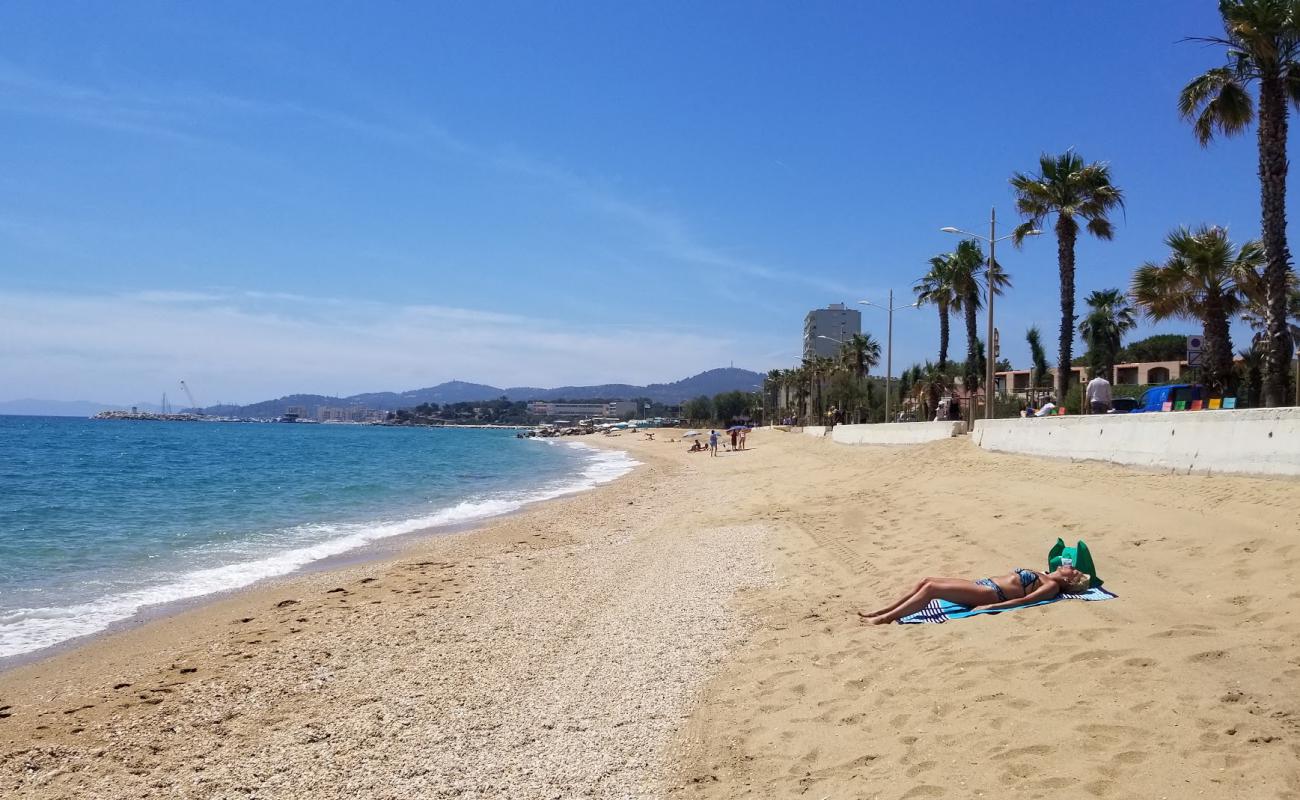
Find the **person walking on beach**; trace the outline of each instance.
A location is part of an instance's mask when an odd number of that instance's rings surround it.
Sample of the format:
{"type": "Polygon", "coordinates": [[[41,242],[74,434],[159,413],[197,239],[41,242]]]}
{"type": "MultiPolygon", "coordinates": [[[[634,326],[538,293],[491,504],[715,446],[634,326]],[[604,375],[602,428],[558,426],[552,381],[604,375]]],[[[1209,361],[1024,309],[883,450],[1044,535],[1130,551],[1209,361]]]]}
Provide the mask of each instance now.
{"type": "Polygon", "coordinates": [[[1099,371],[1086,387],[1086,398],[1090,413],[1095,414],[1103,414],[1110,411],[1112,399],[1110,382],[1099,371]]]}
{"type": "Polygon", "coordinates": [[[738,449],[739,429],[734,427],[730,430],[731,448],[734,451],[738,449]]]}
{"type": "Polygon", "coordinates": [[[709,446],[711,457],[717,457],[718,437],[717,430],[711,430],[709,437],[709,446]]]}
{"type": "Polygon", "coordinates": [[[747,437],[748,429],[741,429],[739,433],[739,447],[742,451],[746,449],[746,441],[747,437]]]}

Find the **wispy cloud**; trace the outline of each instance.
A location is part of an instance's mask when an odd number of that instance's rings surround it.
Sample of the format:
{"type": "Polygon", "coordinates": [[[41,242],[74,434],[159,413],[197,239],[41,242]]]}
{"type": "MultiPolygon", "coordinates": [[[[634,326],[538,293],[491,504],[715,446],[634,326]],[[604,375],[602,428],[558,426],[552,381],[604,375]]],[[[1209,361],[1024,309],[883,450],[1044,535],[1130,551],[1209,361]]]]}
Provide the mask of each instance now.
{"type": "Polygon", "coordinates": [[[309,105],[297,101],[244,97],[192,87],[88,86],[36,77],[0,60],[0,109],[21,113],[45,115],[79,124],[209,146],[217,145],[243,151],[239,143],[218,139],[207,122],[245,120],[250,117],[288,118],[407,151],[413,159],[451,155],[479,169],[542,182],[577,205],[633,232],[646,250],[686,265],[720,270],[744,278],[777,284],[800,285],[843,298],[856,293],[852,287],[823,277],[814,270],[771,264],[737,246],[719,247],[694,230],[681,214],[629,198],[626,191],[616,192],[607,182],[560,166],[515,147],[485,146],[466,141],[427,116],[404,109],[385,108],[372,99],[364,101],[365,113],[309,105]]]}
{"type": "MultiPolygon", "coordinates": [[[[95,396],[97,400],[129,403],[149,398],[185,379],[206,402],[226,401],[248,402],[298,391],[343,394],[377,390],[406,390],[455,378],[503,385],[558,385],[623,381],[635,383],[670,380],[733,361],[741,345],[715,334],[662,326],[586,326],[549,319],[443,306],[398,305],[296,297],[283,301],[219,293],[153,291],[114,295],[59,295],[0,292],[0,370],[4,399],[29,396],[64,398],[95,396]]],[[[745,340],[745,353],[776,348],[776,343],[750,339],[745,340]]]]}

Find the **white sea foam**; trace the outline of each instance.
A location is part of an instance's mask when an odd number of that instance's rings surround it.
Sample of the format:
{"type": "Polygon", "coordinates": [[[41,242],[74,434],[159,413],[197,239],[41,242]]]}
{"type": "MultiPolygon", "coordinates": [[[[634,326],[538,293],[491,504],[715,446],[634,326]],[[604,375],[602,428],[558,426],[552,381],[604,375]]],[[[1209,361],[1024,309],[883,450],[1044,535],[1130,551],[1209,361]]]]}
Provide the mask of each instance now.
{"type": "Polygon", "coordinates": [[[314,543],[243,562],[189,572],[136,590],[116,593],[85,603],[60,607],[22,608],[0,613],[0,659],[28,653],[74,638],[98,632],[117,622],[129,619],[146,607],[190,599],[244,587],[263,579],[284,575],[317,561],[350,551],[376,541],[425,529],[466,523],[513,512],[528,504],[588,490],[623,476],[639,463],[620,451],[610,451],[575,442],[562,443],[588,452],[588,462],[580,473],[529,492],[503,493],[463,501],[428,515],[399,521],[364,524],[310,525],[286,532],[286,540],[318,539],[314,543]]]}

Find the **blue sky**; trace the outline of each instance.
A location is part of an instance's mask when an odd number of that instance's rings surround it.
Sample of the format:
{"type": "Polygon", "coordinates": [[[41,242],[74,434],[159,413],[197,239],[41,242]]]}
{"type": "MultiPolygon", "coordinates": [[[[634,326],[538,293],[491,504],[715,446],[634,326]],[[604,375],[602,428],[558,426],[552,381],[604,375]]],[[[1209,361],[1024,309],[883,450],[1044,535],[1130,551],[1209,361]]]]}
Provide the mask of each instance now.
{"type": "MultiPolygon", "coordinates": [[[[1112,243],[1080,240],[1078,291],[1126,285],[1136,264],[1163,256],[1162,238],[1173,225],[1217,222],[1241,240],[1259,235],[1254,134],[1200,148],[1174,109],[1179,88],[1222,57],[1181,37],[1218,31],[1214,2],[681,3],[5,3],[0,16],[0,308],[0,400],[32,396],[134,403],[188,380],[203,401],[251,401],[294,391],[336,393],[413,388],[455,378],[503,385],[666,381],[727,363],[762,370],[795,364],[804,313],[814,306],[908,292],[930,256],[956,246],[945,225],[985,231],[990,206],[1013,225],[1010,173],[1035,168],[1038,153],[1075,147],[1086,159],[1108,161],[1129,202],[1112,243]]],[[[1015,286],[998,307],[1004,355],[1025,364],[1024,328],[1037,323],[1051,342],[1057,333],[1055,239],[1049,236],[998,253],[1015,286]]],[[[895,316],[895,366],[935,356],[936,315],[929,308],[895,316]]],[[[884,340],[884,316],[867,308],[863,325],[884,340]]]]}

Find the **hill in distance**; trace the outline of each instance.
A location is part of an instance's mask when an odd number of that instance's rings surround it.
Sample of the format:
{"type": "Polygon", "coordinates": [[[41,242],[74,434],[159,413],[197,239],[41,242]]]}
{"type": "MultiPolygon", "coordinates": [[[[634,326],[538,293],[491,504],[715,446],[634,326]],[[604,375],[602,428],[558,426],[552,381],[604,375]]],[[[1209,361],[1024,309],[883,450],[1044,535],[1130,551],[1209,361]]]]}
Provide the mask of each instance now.
{"type": "Polygon", "coordinates": [[[714,369],[675,382],[646,385],[610,384],[587,386],[566,386],[547,389],[532,387],[514,387],[502,388],[460,381],[450,381],[435,386],[398,393],[390,392],[364,393],[342,398],[310,394],[296,394],[244,406],[215,406],[204,409],[209,414],[267,417],[280,416],[291,406],[303,406],[311,413],[317,407],[361,407],[389,411],[430,403],[443,404],[490,400],[504,396],[515,401],[550,400],[623,399],[644,398],[673,406],[700,395],[712,396],[727,391],[756,391],[762,387],[763,374],[733,367],[714,369]]]}

